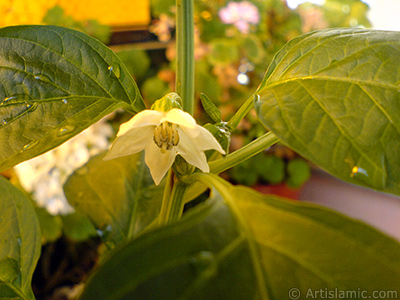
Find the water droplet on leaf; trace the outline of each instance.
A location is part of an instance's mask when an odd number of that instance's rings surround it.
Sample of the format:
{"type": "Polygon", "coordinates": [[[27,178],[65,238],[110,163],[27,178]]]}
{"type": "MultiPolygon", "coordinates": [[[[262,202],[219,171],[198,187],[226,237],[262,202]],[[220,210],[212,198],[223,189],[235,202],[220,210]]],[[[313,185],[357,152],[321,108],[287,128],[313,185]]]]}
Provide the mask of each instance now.
{"type": "Polygon", "coordinates": [[[12,96],[4,98],[0,104],[0,105],[4,105],[10,102],[11,102],[11,100],[18,98],[15,96],[12,96]]]}
{"type": "Polygon", "coordinates": [[[61,128],[60,129],[57,135],[59,136],[63,136],[68,134],[72,132],[76,129],[76,127],[72,125],[66,125],[61,128]]]}
{"type": "Polygon", "coordinates": [[[112,230],[112,226],[110,225],[106,225],[104,229],[96,229],[97,234],[102,238],[105,243],[107,247],[111,249],[115,247],[115,242],[110,239],[109,236],[110,235],[112,230]]]}
{"type": "Polygon", "coordinates": [[[35,75],[34,78],[37,80],[47,82],[53,82],[50,77],[44,74],[37,74],[39,75],[35,75]]]}
{"type": "Polygon", "coordinates": [[[24,93],[20,94],[15,94],[11,96],[7,97],[4,98],[0,103],[0,105],[5,105],[13,103],[14,105],[14,103],[19,104],[17,103],[22,104],[26,102],[26,100],[31,100],[32,98],[27,94],[23,94],[24,93]]]}
{"type": "Polygon", "coordinates": [[[116,78],[120,78],[121,73],[120,68],[118,65],[113,65],[115,66],[110,66],[108,67],[108,71],[111,77],[116,78]]]}
{"type": "Polygon", "coordinates": [[[33,141],[32,141],[29,143],[25,145],[24,146],[21,151],[22,152],[26,151],[26,150],[30,149],[35,146],[39,143],[39,140],[35,140],[33,141]]]}

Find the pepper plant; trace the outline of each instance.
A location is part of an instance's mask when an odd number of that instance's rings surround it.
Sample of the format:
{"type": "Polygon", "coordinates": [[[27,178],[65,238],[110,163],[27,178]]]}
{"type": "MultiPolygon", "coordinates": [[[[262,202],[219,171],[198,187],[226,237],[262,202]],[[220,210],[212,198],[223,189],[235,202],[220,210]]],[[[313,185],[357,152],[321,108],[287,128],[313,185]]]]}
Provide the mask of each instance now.
{"type": "MultiPolygon", "coordinates": [[[[102,43],[80,32],[56,26],[19,26],[0,29],[0,171],[6,170],[25,160],[32,158],[58,146],[116,109],[123,109],[135,116],[122,126],[110,152],[93,158],[70,177],[64,187],[67,198],[73,207],[91,220],[109,249],[86,283],[79,299],[245,299],[303,299],[314,296],[317,291],[336,294],[335,299],[350,293],[358,298],[385,293],[398,296],[400,284],[400,244],[367,225],[322,207],[261,194],[243,186],[234,186],[217,175],[280,141],[314,163],[340,179],[394,195],[400,195],[400,33],[363,29],[337,28],[306,33],[290,41],[278,52],[267,70],[263,81],[230,120],[221,120],[219,110],[208,97],[202,96],[203,106],[215,123],[203,129],[192,116],[194,109],[193,6],[191,0],[177,1],[177,68],[176,89],[147,109],[136,84],[118,57],[102,43]],[[267,133],[233,153],[228,153],[229,136],[252,108],[256,111],[260,121],[268,129],[267,133]]],[[[31,278],[40,254],[40,231],[36,215],[27,197],[7,180],[0,177],[0,298],[32,300],[31,278]]]]}

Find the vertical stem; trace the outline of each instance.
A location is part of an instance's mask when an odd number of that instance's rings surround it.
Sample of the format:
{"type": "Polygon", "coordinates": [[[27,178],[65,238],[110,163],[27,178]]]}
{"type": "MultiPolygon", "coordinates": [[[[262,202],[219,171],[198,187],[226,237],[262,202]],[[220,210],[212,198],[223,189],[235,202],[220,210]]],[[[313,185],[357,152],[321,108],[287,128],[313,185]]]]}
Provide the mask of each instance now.
{"type": "Polygon", "coordinates": [[[171,169],[168,172],[164,189],[162,202],[158,221],[158,225],[161,226],[165,224],[165,220],[168,213],[169,208],[171,199],[172,191],[174,183],[174,175],[171,167],[171,169]]]}
{"type": "Polygon", "coordinates": [[[187,187],[186,183],[178,182],[171,177],[167,178],[173,180],[167,182],[168,186],[172,186],[172,191],[170,188],[165,190],[164,195],[163,201],[158,221],[159,226],[163,226],[177,221],[182,217],[184,206],[184,195],[187,187]]]}
{"type": "Polygon", "coordinates": [[[177,32],[177,60],[176,83],[176,91],[182,99],[183,103],[183,109],[187,112],[193,115],[194,107],[194,7],[194,0],[176,0],[177,16],[177,24],[176,28],[177,32]]]}

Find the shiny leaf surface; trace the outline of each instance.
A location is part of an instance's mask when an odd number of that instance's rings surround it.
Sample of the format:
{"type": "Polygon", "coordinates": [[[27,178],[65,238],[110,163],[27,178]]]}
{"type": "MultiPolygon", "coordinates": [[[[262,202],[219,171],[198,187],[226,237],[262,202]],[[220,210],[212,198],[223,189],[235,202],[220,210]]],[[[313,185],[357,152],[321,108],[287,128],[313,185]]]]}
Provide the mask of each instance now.
{"type": "Polygon", "coordinates": [[[281,49],[271,64],[257,92],[256,110],[262,122],[290,147],[319,166],[341,179],[391,193],[400,194],[400,109],[400,33],[379,31],[364,29],[330,29],[306,34],[292,40],[281,49]]]}
{"type": "Polygon", "coordinates": [[[23,161],[45,152],[64,142],[115,109],[122,108],[134,113],[145,108],[136,84],[117,56],[101,42],[80,32],[65,28],[53,26],[14,26],[0,29],[0,141],[0,170],[5,170],[23,161]]]}

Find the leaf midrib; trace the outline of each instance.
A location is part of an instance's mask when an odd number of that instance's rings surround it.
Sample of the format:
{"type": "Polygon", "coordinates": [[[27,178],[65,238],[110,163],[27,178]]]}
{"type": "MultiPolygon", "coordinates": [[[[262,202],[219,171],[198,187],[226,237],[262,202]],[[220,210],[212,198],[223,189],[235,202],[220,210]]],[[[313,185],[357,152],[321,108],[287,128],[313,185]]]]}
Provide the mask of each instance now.
{"type": "MultiPolygon", "coordinates": [[[[324,112],[332,121],[337,129],[363,157],[368,161],[377,169],[378,171],[380,167],[363,152],[359,148],[346,133],[342,130],[340,126],[336,124],[334,117],[329,114],[329,113],[316,97],[314,97],[312,93],[300,82],[307,80],[318,80],[333,81],[349,83],[358,85],[364,92],[363,85],[371,85],[377,87],[381,87],[394,89],[398,90],[398,87],[373,82],[336,77],[326,76],[301,76],[299,77],[289,78],[284,80],[275,82],[264,87],[264,90],[272,89],[278,86],[283,85],[289,82],[298,82],[307,93],[307,94],[311,96],[314,102],[318,104],[319,106],[324,112]]],[[[384,109],[375,99],[371,98],[369,94],[366,94],[374,103],[385,116],[390,124],[392,124],[400,136],[400,125],[393,123],[391,118],[389,112],[384,109]]],[[[279,102],[279,97],[275,97],[276,101],[279,102]]],[[[285,122],[289,128],[290,127],[287,122],[285,122]]],[[[282,107],[282,103],[278,105],[282,107]]]]}
{"type": "MultiPolygon", "coordinates": [[[[323,46],[327,43],[352,35],[360,31],[355,31],[345,32],[341,31],[333,37],[331,36],[320,36],[316,41],[315,46],[311,48],[306,52],[302,54],[294,60],[289,63],[283,70],[279,76],[279,79],[285,75],[292,67],[298,63],[303,59],[311,54],[313,54],[315,49],[317,49],[323,46]]],[[[269,76],[267,82],[275,75],[278,70],[278,68],[282,66],[288,56],[294,53],[306,45],[309,39],[315,39],[315,35],[311,34],[302,40],[299,41],[290,48],[275,66],[274,69],[269,76]]],[[[340,61],[367,49],[374,47],[372,46],[389,45],[393,45],[393,42],[390,40],[385,40],[384,42],[371,44],[348,55],[344,56],[342,60],[337,60],[336,62],[340,61]]],[[[367,34],[371,32],[365,31],[361,31],[360,34],[367,34]]],[[[327,67],[331,66],[330,63],[327,67]]],[[[319,73],[322,70],[318,70],[319,73]]]]}
{"type": "MultiPolygon", "coordinates": [[[[363,243],[357,239],[353,238],[350,234],[346,234],[346,231],[339,230],[338,228],[331,226],[325,223],[319,221],[304,214],[299,214],[292,211],[277,208],[274,206],[269,205],[265,203],[262,204],[253,202],[251,205],[245,204],[242,202],[240,208],[247,207],[255,208],[257,211],[268,210],[270,211],[269,215],[274,215],[281,214],[285,216],[281,219],[300,219],[304,222],[306,222],[312,226],[319,226],[325,230],[333,233],[340,236],[345,239],[350,243],[354,245],[359,245],[362,250],[369,255],[380,261],[380,262],[388,267],[388,269],[393,269],[393,263],[385,257],[381,255],[376,249],[372,247],[368,247],[368,244],[363,243]]],[[[355,221],[349,220],[353,222],[355,221]]]]}
{"type": "MultiPolygon", "coordinates": [[[[18,37],[1,37],[0,40],[5,39],[21,40],[29,44],[32,44],[45,50],[50,52],[63,59],[64,62],[68,62],[71,65],[77,70],[78,70],[87,77],[98,86],[107,94],[112,98],[112,94],[108,91],[96,80],[89,73],[84,70],[80,68],[72,61],[66,58],[64,54],[61,54],[55,51],[50,48],[46,48],[45,46],[31,40],[25,39],[18,37]]],[[[103,62],[109,65],[99,52],[88,42],[84,40],[73,32],[69,31],[68,33],[72,35],[78,39],[93,50],[103,62]]],[[[129,94],[127,92],[121,82],[119,78],[115,78],[119,83],[129,100],[131,100],[129,94]]],[[[65,38],[55,30],[45,29],[59,35],[62,42],[65,38]]],[[[32,74],[24,70],[27,74],[31,75],[32,74]]],[[[23,71],[20,69],[15,69],[18,71],[23,71]]],[[[63,50],[66,50],[63,44],[63,50]]],[[[0,67],[6,68],[6,66],[2,66],[0,67]]],[[[58,87],[54,82],[53,84],[58,87]]],[[[134,101],[130,101],[131,104],[134,101]]],[[[9,67],[7,68],[14,69],[9,67]]]]}

